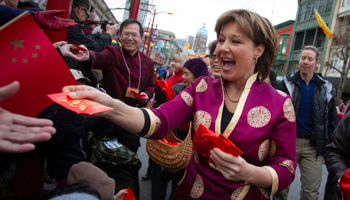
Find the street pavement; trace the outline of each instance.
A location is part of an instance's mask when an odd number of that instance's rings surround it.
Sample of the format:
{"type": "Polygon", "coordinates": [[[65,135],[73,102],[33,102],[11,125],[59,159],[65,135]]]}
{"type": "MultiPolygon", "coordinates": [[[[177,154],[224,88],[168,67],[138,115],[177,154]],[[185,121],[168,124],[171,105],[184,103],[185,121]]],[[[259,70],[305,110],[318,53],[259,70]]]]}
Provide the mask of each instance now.
{"type": "MultiPolygon", "coordinates": [[[[142,163],[142,166],[139,172],[140,182],[140,200],[151,200],[151,180],[144,181],[142,180],[142,176],[146,175],[148,164],[148,155],[145,148],[146,144],[146,139],[142,138],[141,137],[140,143],[141,141],[141,146],[138,151],[138,155],[142,163]]],[[[288,196],[288,200],[299,200],[300,198],[300,175],[299,168],[297,168],[295,180],[294,181],[291,185],[290,190],[288,196]]],[[[323,165],[322,181],[321,184],[319,192],[320,192],[319,199],[319,200],[323,200],[326,181],[327,180],[328,172],[325,165],[323,165]]],[[[171,182],[169,182],[168,185],[167,195],[166,200],[168,200],[170,192],[171,182]]]]}

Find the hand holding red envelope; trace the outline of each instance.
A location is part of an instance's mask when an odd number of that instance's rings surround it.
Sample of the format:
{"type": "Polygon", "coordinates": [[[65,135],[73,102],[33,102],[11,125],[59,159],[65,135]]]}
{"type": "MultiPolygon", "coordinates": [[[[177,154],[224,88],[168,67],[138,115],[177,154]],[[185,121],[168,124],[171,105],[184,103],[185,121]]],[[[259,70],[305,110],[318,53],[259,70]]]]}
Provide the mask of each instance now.
{"type": "Polygon", "coordinates": [[[218,148],[223,151],[237,157],[241,155],[243,152],[239,149],[228,139],[221,134],[219,136],[217,135],[213,132],[205,127],[204,125],[200,124],[194,136],[193,141],[193,149],[200,154],[208,158],[210,163],[215,163],[211,160],[210,155],[210,151],[214,148],[218,148]]]}
{"type": "Polygon", "coordinates": [[[140,94],[132,90],[128,90],[128,92],[130,92],[136,97],[142,99],[146,99],[149,97],[145,94],[140,94]]]}
{"type": "Polygon", "coordinates": [[[129,186],[127,190],[128,193],[124,196],[123,200],[136,200],[132,191],[129,186]]]}
{"type": "Polygon", "coordinates": [[[79,114],[85,114],[92,115],[97,113],[106,111],[111,110],[113,110],[113,108],[88,100],[84,99],[72,99],[68,96],[68,92],[64,93],[59,93],[47,95],[47,96],[55,102],[66,108],[75,112],[79,114]]]}

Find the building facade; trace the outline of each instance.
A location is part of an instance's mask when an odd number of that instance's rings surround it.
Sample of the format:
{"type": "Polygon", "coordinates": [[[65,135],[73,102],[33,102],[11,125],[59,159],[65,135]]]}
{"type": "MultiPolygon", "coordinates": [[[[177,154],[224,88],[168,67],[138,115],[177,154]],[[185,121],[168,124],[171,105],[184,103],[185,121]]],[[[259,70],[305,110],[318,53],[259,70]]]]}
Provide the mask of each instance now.
{"type": "Polygon", "coordinates": [[[197,55],[200,51],[201,52],[205,53],[206,51],[206,46],[208,37],[208,33],[205,27],[206,24],[204,22],[203,25],[197,32],[194,43],[193,49],[196,53],[197,55]]]}
{"type": "Polygon", "coordinates": [[[299,56],[303,47],[307,45],[312,45],[318,48],[321,53],[321,60],[320,65],[317,72],[322,72],[326,58],[329,52],[330,46],[330,41],[328,37],[324,34],[317,21],[315,15],[314,9],[316,9],[332,32],[334,31],[334,20],[336,16],[336,6],[340,0],[304,0],[299,2],[297,14],[295,21],[292,39],[291,44],[289,49],[287,66],[284,72],[286,74],[290,74],[299,70],[299,56]]]}
{"type": "Polygon", "coordinates": [[[272,65],[272,68],[275,72],[277,76],[278,80],[281,80],[285,71],[288,58],[288,55],[292,38],[294,26],[294,20],[291,20],[284,22],[274,26],[276,30],[278,38],[278,47],[277,52],[276,59],[272,65]]]}
{"type": "Polygon", "coordinates": [[[190,45],[189,50],[193,50],[194,42],[194,36],[188,35],[186,38],[187,42],[191,44],[190,45]]]}

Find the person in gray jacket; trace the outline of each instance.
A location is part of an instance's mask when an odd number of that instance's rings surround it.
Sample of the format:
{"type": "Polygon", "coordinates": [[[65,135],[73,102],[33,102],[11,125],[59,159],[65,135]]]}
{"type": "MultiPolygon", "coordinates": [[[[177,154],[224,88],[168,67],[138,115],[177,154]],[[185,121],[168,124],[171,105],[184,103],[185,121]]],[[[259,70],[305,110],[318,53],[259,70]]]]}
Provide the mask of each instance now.
{"type": "MultiPolygon", "coordinates": [[[[315,72],[315,68],[319,65],[320,59],[320,53],[316,47],[312,46],[305,46],[301,53],[299,61],[300,70],[290,76],[285,76],[283,80],[278,85],[277,89],[281,90],[290,96],[295,109],[297,123],[296,144],[296,161],[299,165],[301,176],[301,200],[308,199],[312,199],[317,200],[318,198],[322,174],[322,165],[324,149],[331,135],[338,123],[335,101],[335,92],[331,83],[324,79],[315,72]]],[[[274,199],[287,199],[289,188],[288,188],[274,195],[274,199]]]]}

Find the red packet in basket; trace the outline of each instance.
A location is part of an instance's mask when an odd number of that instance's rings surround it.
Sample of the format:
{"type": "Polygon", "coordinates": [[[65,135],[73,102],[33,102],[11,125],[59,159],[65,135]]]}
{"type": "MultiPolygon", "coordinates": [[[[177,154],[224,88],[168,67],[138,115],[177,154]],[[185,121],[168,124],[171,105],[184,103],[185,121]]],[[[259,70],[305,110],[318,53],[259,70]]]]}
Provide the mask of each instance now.
{"type": "Polygon", "coordinates": [[[196,132],[193,139],[193,150],[201,154],[209,159],[209,162],[213,163],[213,162],[210,158],[210,151],[214,148],[216,147],[225,152],[235,156],[240,156],[243,152],[233,144],[230,140],[226,138],[222,135],[221,134],[218,136],[213,132],[201,124],[200,123],[199,127],[196,132]]]}
{"type": "Polygon", "coordinates": [[[66,93],[59,93],[46,95],[56,103],[60,104],[62,106],[79,114],[85,114],[92,115],[101,112],[107,111],[109,110],[113,110],[113,108],[88,100],[84,99],[72,99],[68,96],[68,92],[66,93]]]}

